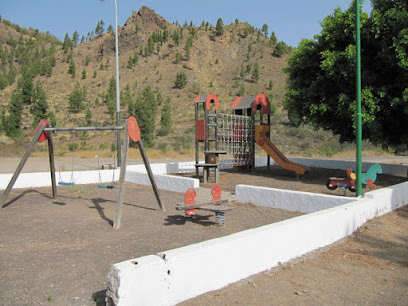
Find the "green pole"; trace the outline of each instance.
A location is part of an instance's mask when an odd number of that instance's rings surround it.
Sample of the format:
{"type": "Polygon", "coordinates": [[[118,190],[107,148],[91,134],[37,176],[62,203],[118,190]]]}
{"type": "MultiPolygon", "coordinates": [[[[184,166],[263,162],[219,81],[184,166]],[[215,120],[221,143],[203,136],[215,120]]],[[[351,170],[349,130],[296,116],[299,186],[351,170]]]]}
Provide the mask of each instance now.
{"type": "Polygon", "coordinates": [[[356,163],[357,161],[356,170],[357,181],[356,184],[356,190],[357,196],[361,196],[362,192],[362,126],[361,103],[361,48],[360,39],[361,41],[360,32],[360,0],[355,0],[356,12],[356,101],[357,105],[356,116],[356,163]]]}

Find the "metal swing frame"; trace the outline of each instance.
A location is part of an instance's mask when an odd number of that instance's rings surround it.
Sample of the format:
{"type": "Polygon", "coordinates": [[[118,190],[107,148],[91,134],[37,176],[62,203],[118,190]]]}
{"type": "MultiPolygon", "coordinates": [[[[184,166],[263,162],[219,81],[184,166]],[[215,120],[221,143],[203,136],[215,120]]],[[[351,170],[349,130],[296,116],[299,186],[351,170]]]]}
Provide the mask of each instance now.
{"type": "MultiPolygon", "coordinates": [[[[117,229],[120,227],[124,194],[127,161],[129,142],[129,130],[128,123],[133,118],[132,123],[138,127],[135,117],[131,117],[125,121],[125,126],[103,127],[84,127],[62,128],[51,128],[48,121],[43,120],[39,123],[31,141],[28,147],[14,173],[9,183],[0,199],[0,208],[3,208],[6,200],[24,166],[37,142],[47,140],[48,142],[49,159],[51,179],[53,199],[57,199],[57,187],[55,173],[54,150],[52,134],[47,132],[58,131],[69,131],[98,130],[125,130],[127,126],[127,133],[124,133],[124,147],[122,151],[122,159],[117,197],[114,220],[113,221],[113,228],[117,229]]],[[[156,199],[161,210],[164,212],[165,208],[162,204],[157,186],[149,162],[145,153],[141,139],[140,138],[136,140],[132,140],[137,143],[147,171],[156,199]]]]}

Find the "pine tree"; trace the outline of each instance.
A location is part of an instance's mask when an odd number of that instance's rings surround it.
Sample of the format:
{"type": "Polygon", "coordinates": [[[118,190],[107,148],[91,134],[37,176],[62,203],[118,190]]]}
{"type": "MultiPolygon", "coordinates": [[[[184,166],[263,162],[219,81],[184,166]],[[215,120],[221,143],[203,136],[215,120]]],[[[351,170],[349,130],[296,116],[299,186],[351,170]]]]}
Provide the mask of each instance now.
{"type": "Polygon", "coordinates": [[[48,104],[46,98],[46,94],[42,87],[41,83],[38,81],[35,85],[33,89],[32,100],[32,105],[30,109],[30,111],[33,115],[33,126],[35,126],[39,123],[41,119],[46,119],[48,116],[48,104]]]}
{"type": "Polygon", "coordinates": [[[181,55],[177,50],[176,55],[175,62],[176,64],[180,63],[181,59],[181,55]]]}
{"type": "Polygon", "coordinates": [[[216,35],[222,35],[224,31],[224,26],[222,18],[220,18],[217,20],[216,29],[216,35]]]}
{"type": "Polygon", "coordinates": [[[72,41],[74,46],[76,46],[78,44],[79,36],[78,32],[75,30],[72,37],[72,41]]]}
{"type": "Polygon", "coordinates": [[[71,59],[69,65],[68,74],[71,74],[71,77],[74,78],[76,73],[76,69],[75,64],[73,60],[74,59],[71,59]]]}
{"type": "Polygon", "coordinates": [[[187,76],[185,73],[185,72],[182,71],[177,73],[175,83],[175,87],[179,88],[181,89],[185,87],[188,81],[187,76]]]}
{"type": "Polygon", "coordinates": [[[108,114],[110,114],[112,118],[113,118],[116,108],[116,81],[114,77],[113,76],[110,80],[109,87],[107,92],[105,96],[105,103],[107,106],[108,110],[108,114]]]}
{"type": "Polygon", "coordinates": [[[92,112],[90,108],[88,107],[87,107],[85,115],[85,118],[87,126],[91,126],[92,124],[92,112]]]}
{"type": "Polygon", "coordinates": [[[62,50],[63,48],[65,54],[69,53],[67,52],[73,49],[73,43],[71,39],[68,34],[69,33],[66,33],[62,47],[62,50]]]}
{"type": "Polygon", "coordinates": [[[54,111],[50,111],[48,114],[48,116],[51,126],[54,127],[57,125],[56,117],[54,111]]]}
{"type": "Polygon", "coordinates": [[[125,92],[123,93],[121,93],[121,98],[120,100],[122,107],[125,107],[131,103],[132,99],[130,87],[129,83],[128,83],[125,88],[125,92]]]}
{"type": "Polygon", "coordinates": [[[240,74],[240,78],[243,79],[245,75],[245,69],[243,63],[241,65],[240,74]]]}
{"type": "Polygon", "coordinates": [[[252,72],[252,80],[256,83],[258,82],[259,78],[260,70],[259,72],[259,67],[258,63],[255,63],[254,66],[254,68],[252,72]]]}
{"type": "Polygon", "coordinates": [[[133,115],[137,120],[140,128],[142,140],[147,147],[152,147],[154,143],[155,121],[157,110],[157,102],[153,91],[150,86],[144,88],[141,94],[139,94],[136,100],[133,111],[133,115]]]}
{"type": "Polygon", "coordinates": [[[270,41],[272,45],[276,45],[277,41],[277,37],[275,33],[276,32],[272,32],[270,37],[270,41]]]}
{"type": "Polygon", "coordinates": [[[82,74],[82,79],[86,79],[86,71],[87,70],[83,69],[82,74]]]}
{"type": "Polygon", "coordinates": [[[157,102],[158,106],[161,106],[163,102],[163,97],[161,92],[158,92],[157,95],[157,102]]]}
{"type": "Polygon", "coordinates": [[[14,89],[12,94],[11,99],[9,106],[9,112],[8,116],[4,118],[3,127],[5,132],[7,136],[13,138],[18,137],[22,135],[21,126],[22,115],[23,109],[23,98],[20,90],[18,88],[14,89]]]}
{"type": "Polygon", "coordinates": [[[243,96],[245,93],[245,88],[244,84],[241,84],[238,92],[238,96],[243,96]]]}
{"type": "Polygon", "coordinates": [[[178,30],[176,29],[173,34],[172,37],[173,40],[177,47],[179,45],[180,39],[180,34],[178,30]]]}
{"type": "Polygon", "coordinates": [[[31,104],[32,100],[32,91],[34,86],[33,84],[33,80],[31,72],[30,73],[29,68],[25,67],[22,72],[22,76],[19,80],[18,85],[18,90],[20,90],[22,101],[25,104],[31,104]]]}
{"type": "Polygon", "coordinates": [[[85,87],[81,90],[78,80],[77,82],[74,89],[71,93],[69,97],[69,110],[73,113],[78,113],[84,109],[84,103],[86,96],[86,91],[85,87]]]}
{"type": "Polygon", "coordinates": [[[170,97],[167,97],[162,109],[161,118],[160,122],[161,126],[159,133],[160,136],[164,136],[169,135],[172,129],[172,116],[171,105],[171,101],[170,97]]]}
{"type": "Polygon", "coordinates": [[[100,20],[97,24],[97,25],[95,29],[95,33],[96,37],[99,37],[103,35],[104,29],[104,24],[103,20],[100,20]]]}
{"type": "Polygon", "coordinates": [[[268,34],[268,26],[265,22],[265,24],[263,24],[262,29],[262,31],[266,37],[268,34]]]}

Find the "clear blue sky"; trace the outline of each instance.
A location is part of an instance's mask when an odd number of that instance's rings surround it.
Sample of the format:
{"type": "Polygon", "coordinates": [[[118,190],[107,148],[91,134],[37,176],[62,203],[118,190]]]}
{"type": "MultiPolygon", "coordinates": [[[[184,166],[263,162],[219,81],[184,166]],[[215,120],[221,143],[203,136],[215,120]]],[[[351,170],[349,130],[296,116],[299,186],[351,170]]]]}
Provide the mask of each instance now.
{"type": "MultiPolygon", "coordinates": [[[[196,25],[200,25],[203,20],[215,25],[218,18],[222,18],[225,25],[237,20],[247,22],[260,29],[265,22],[269,28],[269,35],[273,30],[279,39],[293,46],[297,46],[302,38],[311,38],[321,30],[319,23],[326,16],[333,13],[334,8],[339,7],[344,10],[349,7],[353,0],[208,0],[204,1],[190,0],[117,0],[119,26],[123,25],[133,10],[138,11],[144,4],[150,8],[170,22],[177,21],[181,24],[192,21],[196,25]]],[[[72,34],[76,29],[80,36],[85,35],[96,27],[97,22],[102,19],[105,23],[105,29],[111,24],[115,24],[114,0],[106,0],[102,2],[98,0],[0,0],[0,16],[25,28],[36,28],[43,32],[48,31],[62,40],[67,32],[72,38],[72,34]]],[[[371,8],[370,0],[366,0],[363,7],[363,11],[369,12],[371,8]]]]}

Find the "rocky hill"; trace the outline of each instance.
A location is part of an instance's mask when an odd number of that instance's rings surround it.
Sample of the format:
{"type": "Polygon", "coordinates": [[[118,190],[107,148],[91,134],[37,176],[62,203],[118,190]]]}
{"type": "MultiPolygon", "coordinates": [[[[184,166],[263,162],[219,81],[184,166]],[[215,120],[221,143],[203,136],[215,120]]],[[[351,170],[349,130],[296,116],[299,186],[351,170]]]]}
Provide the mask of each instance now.
{"type": "MultiPolygon", "coordinates": [[[[245,96],[266,93],[278,109],[273,121],[272,137],[288,153],[297,153],[312,149],[317,145],[307,139],[312,129],[306,128],[302,131],[294,130],[287,125],[287,116],[281,105],[285,92],[286,76],[282,70],[286,65],[287,55],[274,56],[275,44],[258,30],[247,23],[237,22],[224,26],[222,35],[217,35],[215,27],[203,22],[199,27],[191,26],[182,27],[169,22],[147,7],[142,7],[138,12],[134,12],[119,30],[120,89],[123,95],[128,94],[134,102],[145,87],[150,86],[156,94],[160,93],[164,100],[170,96],[172,109],[173,133],[164,137],[157,137],[155,148],[168,149],[192,148],[194,133],[194,100],[198,94],[215,94],[219,97],[221,110],[225,112],[231,112],[232,103],[240,91],[245,96]],[[176,74],[184,71],[188,81],[185,87],[181,89],[175,86],[176,74]],[[251,74],[256,63],[259,67],[259,80],[254,80],[251,74]],[[174,38],[175,31],[179,33],[179,40],[174,38]],[[167,35],[165,41],[162,35],[167,35]]],[[[74,46],[70,52],[64,52],[60,45],[55,45],[55,63],[51,76],[43,75],[36,76],[34,82],[40,80],[46,93],[49,109],[55,113],[58,126],[76,126],[85,124],[85,110],[76,114],[68,111],[68,100],[77,83],[86,89],[86,107],[92,111],[92,125],[111,125],[115,120],[108,113],[108,107],[104,102],[111,78],[115,76],[115,39],[113,33],[104,33],[98,37],[74,46]],[[67,58],[71,52],[76,72],[74,77],[68,73],[70,64],[67,58]]],[[[0,23],[0,33],[3,49],[12,49],[8,44],[8,38],[19,39],[20,35],[10,26],[0,23]]],[[[4,109],[6,116],[12,92],[18,81],[0,91],[0,107],[4,109]]],[[[33,134],[32,117],[29,106],[25,106],[23,113],[23,128],[28,136],[33,134]]],[[[121,117],[125,119],[128,115],[128,105],[122,101],[121,117]]],[[[155,126],[159,127],[162,104],[158,108],[155,126]]],[[[332,136],[323,133],[319,136],[324,143],[332,136]]],[[[3,135],[1,140],[11,147],[12,141],[3,135]]],[[[19,62],[11,63],[18,68],[19,62]]]]}

